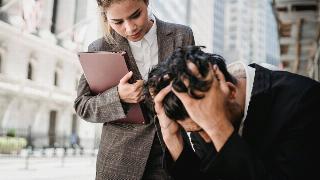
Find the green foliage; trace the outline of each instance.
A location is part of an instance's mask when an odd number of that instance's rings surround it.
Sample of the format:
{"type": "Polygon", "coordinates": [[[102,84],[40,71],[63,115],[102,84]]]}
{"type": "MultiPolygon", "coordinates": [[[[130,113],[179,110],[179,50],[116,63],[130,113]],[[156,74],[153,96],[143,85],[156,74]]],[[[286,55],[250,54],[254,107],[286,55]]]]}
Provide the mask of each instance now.
{"type": "Polygon", "coordinates": [[[16,135],[15,129],[10,129],[8,130],[6,135],[9,137],[15,137],[16,135]]]}
{"type": "Polygon", "coordinates": [[[9,137],[0,137],[0,153],[10,154],[11,153],[16,153],[18,152],[27,145],[27,142],[25,138],[9,137]]]}

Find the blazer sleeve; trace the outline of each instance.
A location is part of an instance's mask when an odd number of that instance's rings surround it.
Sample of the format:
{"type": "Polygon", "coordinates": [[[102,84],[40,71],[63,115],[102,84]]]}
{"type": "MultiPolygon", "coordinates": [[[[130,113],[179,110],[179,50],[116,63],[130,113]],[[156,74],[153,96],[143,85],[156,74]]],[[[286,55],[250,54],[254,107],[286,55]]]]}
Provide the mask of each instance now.
{"type": "Polygon", "coordinates": [[[319,135],[317,130],[319,127],[319,117],[318,110],[320,99],[320,85],[318,83],[310,87],[306,87],[306,91],[301,92],[301,96],[295,98],[298,98],[296,106],[292,111],[292,118],[283,127],[276,141],[271,145],[276,147],[268,152],[268,161],[267,161],[253,149],[234,131],[215,158],[208,159],[203,170],[212,176],[217,176],[223,179],[270,180],[284,180],[288,179],[292,180],[305,179],[320,179],[319,174],[317,169],[319,161],[319,135]]]}
{"type": "Polygon", "coordinates": [[[174,179],[180,180],[189,179],[214,180],[217,178],[214,176],[208,176],[208,173],[202,170],[203,164],[209,161],[215,157],[216,151],[212,143],[206,143],[201,137],[198,133],[191,133],[191,141],[193,145],[193,149],[192,147],[186,133],[183,134],[184,143],[184,147],[182,152],[178,158],[174,163],[171,157],[168,161],[170,162],[171,160],[170,171],[174,179]]]}
{"type": "MultiPolygon", "coordinates": [[[[109,122],[124,118],[126,117],[126,113],[124,108],[120,100],[118,92],[117,86],[111,88],[102,93],[95,95],[91,92],[87,81],[84,75],[82,75],[79,81],[77,92],[77,97],[74,102],[74,107],[77,114],[83,119],[89,122],[98,123],[102,123],[109,122]]],[[[97,50],[94,45],[94,42],[88,46],[88,51],[95,51],[97,50]]]]}

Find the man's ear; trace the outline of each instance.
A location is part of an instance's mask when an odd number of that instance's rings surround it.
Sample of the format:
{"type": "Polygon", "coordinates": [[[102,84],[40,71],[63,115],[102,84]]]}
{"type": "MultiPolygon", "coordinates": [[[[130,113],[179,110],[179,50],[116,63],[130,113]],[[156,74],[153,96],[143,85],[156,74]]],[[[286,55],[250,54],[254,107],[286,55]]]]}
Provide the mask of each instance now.
{"type": "Polygon", "coordinates": [[[237,90],[236,86],[232,83],[230,82],[226,82],[227,86],[228,86],[229,90],[228,98],[230,98],[230,100],[234,100],[236,97],[237,90]]]}

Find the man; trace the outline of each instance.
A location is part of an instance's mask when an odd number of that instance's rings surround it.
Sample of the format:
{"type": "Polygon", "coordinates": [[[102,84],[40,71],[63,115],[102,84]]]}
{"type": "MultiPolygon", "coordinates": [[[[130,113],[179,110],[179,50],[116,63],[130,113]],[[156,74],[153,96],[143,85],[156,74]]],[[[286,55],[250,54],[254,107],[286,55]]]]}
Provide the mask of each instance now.
{"type": "Polygon", "coordinates": [[[161,126],[162,135],[173,162],[171,165],[167,157],[167,163],[175,179],[235,179],[252,180],[277,179],[320,179],[316,171],[316,163],[319,159],[319,136],[316,130],[319,126],[320,119],[317,112],[320,100],[320,84],[306,77],[282,71],[272,71],[255,64],[248,66],[241,64],[234,64],[229,68],[234,75],[230,75],[221,56],[205,53],[197,45],[176,50],[167,61],[155,67],[149,74],[148,87],[154,99],[155,110],[161,126]],[[193,150],[185,134],[180,127],[187,131],[191,132],[191,139],[193,143],[193,150]]]}

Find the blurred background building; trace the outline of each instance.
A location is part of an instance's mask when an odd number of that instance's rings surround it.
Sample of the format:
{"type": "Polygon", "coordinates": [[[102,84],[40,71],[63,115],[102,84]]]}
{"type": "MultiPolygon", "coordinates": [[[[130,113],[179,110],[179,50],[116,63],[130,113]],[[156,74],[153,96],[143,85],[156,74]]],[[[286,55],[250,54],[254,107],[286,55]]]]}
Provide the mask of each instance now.
{"type": "Polygon", "coordinates": [[[281,61],[283,65],[284,69],[292,72],[301,74],[315,79],[319,81],[319,56],[320,50],[319,46],[320,30],[320,0],[274,0],[273,3],[276,11],[279,29],[280,38],[281,54],[281,61]]]}
{"type": "Polygon", "coordinates": [[[86,49],[87,44],[98,36],[98,23],[96,2],[84,0],[70,0],[66,1],[58,0],[1,0],[0,19],[0,133],[5,134],[9,129],[14,129],[17,135],[29,138],[31,144],[36,147],[64,147],[70,145],[70,139],[71,135],[79,137],[81,145],[87,147],[93,147],[97,134],[101,130],[96,125],[83,121],[79,121],[73,109],[73,102],[76,96],[76,90],[79,78],[82,72],[76,52],[86,49]]]}
{"type": "MultiPolygon", "coordinates": [[[[15,129],[18,135],[27,137],[31,135],[32,145],[39,147],[62,146],[68,145],[70,136],[75,135],[80,138],[81,144],[86,147],[95,146],[101,130],[100,125],[79,121],[74,111],[73,106],[78,80],[82,72],[76,53],[87,49],[88,44],[97,38],[101,37],[100,14],[95,0],[0,0],[0,136],[10,129],[15,129]]],[[[319,0],[173,0],[150,0],[150,10],[161,20],[187,25],[191,27],[194,33],[196,44],[207,46],[206,51],[220,54],[226,57],[228,63],[239,60],[249,63],[256,62],[260,63],[264,62],[282,67],[286,70],[299,73],[319,80],[319,41],[320,35],[319,14],[319,0]]]]}
{"type": "Polygon", "coordinates": [[[280,51],[277,27],[275,16],[272,9],[272,5],[270,0],[226,0],[225,19],[225,44],[224,49],[228,62],[239,60],[243,61],[248,64],[253,62],[262,63],[264,62],[278,66],[280,62],[280,51]]]}
{"type": "Polygon", "coordinates": [[[209,52],[213,52],[222,55],[224,54],[224,0],[174,0],[176,1],[168,0],[150,0],[150,6],[151,10],[159,19],[170,22],[187,25],[191,27],[193,31],[196,45],[201,45],[206,47],[205,51],[209,52]]]}

